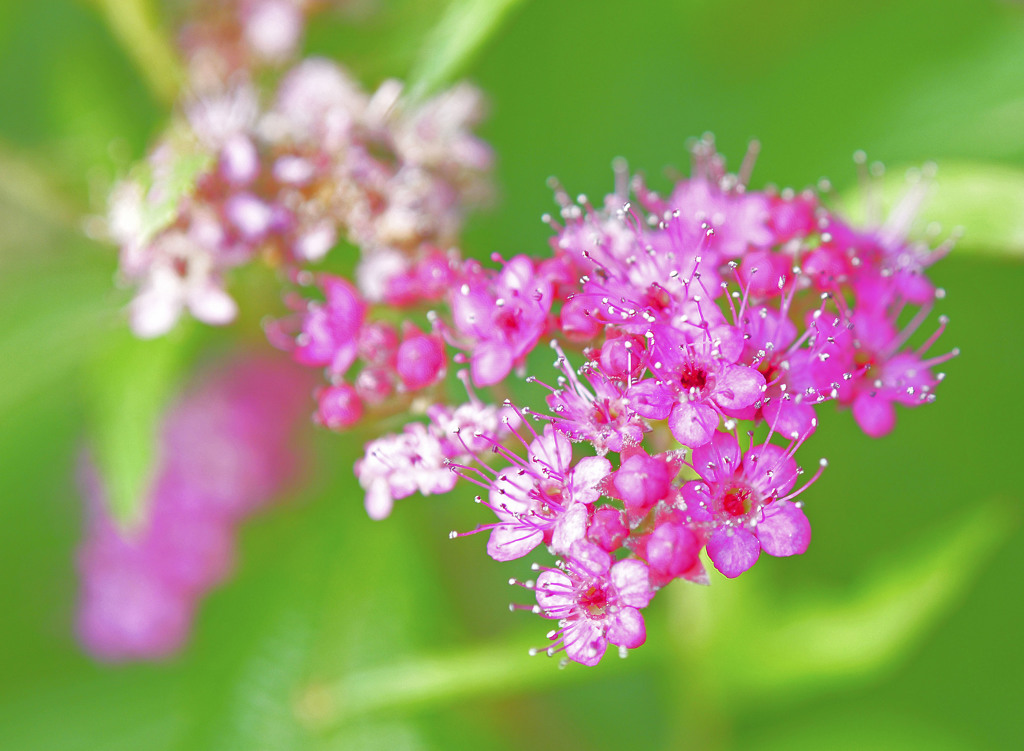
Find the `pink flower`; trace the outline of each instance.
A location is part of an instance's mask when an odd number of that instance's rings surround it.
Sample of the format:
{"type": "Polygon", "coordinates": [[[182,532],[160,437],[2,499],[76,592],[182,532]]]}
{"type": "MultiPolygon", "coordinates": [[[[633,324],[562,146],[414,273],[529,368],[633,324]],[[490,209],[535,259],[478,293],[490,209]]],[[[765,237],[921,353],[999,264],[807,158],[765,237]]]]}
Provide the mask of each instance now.
{"type": "Polygon", "coordinates": [[[550,655],[563,649],[570,660],[589,666],[596,665],[602,658],[609,642],[624,648],[637,648],[646,641],[645,623],[639,609],[647,606],[654,593],[648,581],[647,565],[633,558],[612,563],[611,555],[592,543],[578,540],[571,547],[564,570],[546,569],[539,575],[535,586],[537,601],[545,616],[559,621],[559,627],[548,636],[556,644],[547,650],[550,655]]]}
{"type": "Polygon", "coordinates": [[[133,332],[142,339],[160,336],[170,331],[186,308],[199,320],[214,325],[223,325],[232,321],[237,314],[237,304],[225,292],[209,251],[196,241],[195,237],[175,230],[161,236],[150,245],[145,252],[148,258],[139,292],[131,304],[129,311],[133,332]]]}
{"type": "Polygon", "coordinates": [[[301,331],[297,337],[293,351],[293,358],[301,364],[318,367],[328,367],[331,373],[342,376],[354,362],[357,355],[358,335],[365,316],[366,305],[355,288],[347,281],[339,277],[324,275],[320,281],[326,297],[325,303],[310,303],[301,323],[301,331]]]}
{"type": "Polygon", "coordinates": [[[440,439],[420,423],[410,423],[402,433],[387,435],[367,444],[363,458],[355,463],[355,472],[361,486],[366,492],[365,505],[367,513],[372,519],[380,520],[389,516],[395,500],[407,497],[417,491],[425,495],[448,492],[454,487],[457,477],[448,466],[449,460],[440,439]]]}
{"type": "Polygon", "coordinates": [[[945,329],[946,319],[941,317],[938,329],[915,352],[900,349],[926,316],[930,308],[925,308],[901,331],[895,327],[895,315],[882,310],[859,310],[850,314],[850,322],[845,326],[835,326],[825,351],[833,360],[832,369],[843,369],[844,375],[838,386],[838,402],[851,406],[855,420],[864,432],[872,437],[882,437],[893,430],[896,419],[895,403],[912,408],[935,400],[935,389],[943,376],[932,374],[931,368],[957,355],[959,350],[955,349],[943,355],[924,357],[945,329]]]}
{"type": "Polygon", "coordinates": [[[547,329],[549,312],[552,304],[552,289],[549,281],[535,274],[532,261],[524,256],[518,256],[506,262],[496,276],[490,277],[481,271],[471,271],[465,283],[451,294],[450,301],[455,331],[468,343],[466,348],[471,350],[470,359],[472,380],[478,386],[494,385],[506,377],[514,366],[520,365],[547,329]]]}
{"type": "Polygon", "coordinates": [[[733,363],[721,356],[717,342],[707,332],[695,343],[687,342],[679,331],[663,325],[652,327],[653,339],[649,365],[655,377],[633,385],[627,393],[633,408],[641,415],[650,419],[666,419],[674,437],[684,446],[695,447],[707,444],[718,427],[721,415],[749,406],[759,399],[765,388],[765,377],[753,368],[733,363]]]}
{"type": "Polygon", "coordinates": [[[528,456],[525,461],[508,452],[503,453],[517,464],[497,472],[493,479],[467,467],[457,467],[462,477],[488,488],[489,500],[486,504],[498,517],[499,521],[478,527],[475,531],[492,530],[486,551],[494,560],[505,561],[523,557],[541,543],[548,544],[553,552],[565,553],[573,543],[586,535],[591,507],[600,496],[599,485],[611,471],[611,463],[603,457],[585,457],[574,463],[571,444],[566,436],[549,425],[529,445],[528,456]]]}
{"type": "Polygon", "coordinates": [[[553,392],[545,399],[551,411],[552,426],[574,440],[587,440],[601,456],[610,451],[619,452],[639,444],[648,428],[646,423],[630,405],[625,393],[628,387],[607,377],[601,369],[591,364],[585,364],[578,375],[572,367],[559,348],[559,365],[565,377],[560,388],[553,389],[535,378],[527,379],[545,386],[553,392]],[[588,381],[585,386],[580,374],[588,381]]]}
{"type": "Polygon", "coordinates": [[[810,526],[800,506],[791,501],[817,479],[821,470],[802,488],[793,491],[799,472],[792,456],[800,442],[794,442],[786,449],[768,443],[748,449],[742,456],[735,436],[717,431],[709,443],[693,450],[692,467],[702,478],[687,483],[682,489],[687,511],[697,525],[708,533],[707,552],[716,568],[731,579],[753,566],[762,550],[774,556],[786,556],[803,553],[810,542],[810,526]]]}
{"type": "Polygon", "coordinates": [[[468,461],[471,453],[501,440],[513,428],[515,415],[509,415],[507,410],[482,403],[470,391],[470,401],[453,410],[443,405],[434,405],[427,410],[431,421],[428,425],[416,422],[407,424],[402,433],[386,435],[367,444],[363,458],[356,462],[355,471],[360,484],[366,492],[365,505],[368,515],[374,519],[383,519],[390,514],[395,500],[407,497],[418,490],[423,496],[451,491],[457,480],[458,462],[468,461]]]}

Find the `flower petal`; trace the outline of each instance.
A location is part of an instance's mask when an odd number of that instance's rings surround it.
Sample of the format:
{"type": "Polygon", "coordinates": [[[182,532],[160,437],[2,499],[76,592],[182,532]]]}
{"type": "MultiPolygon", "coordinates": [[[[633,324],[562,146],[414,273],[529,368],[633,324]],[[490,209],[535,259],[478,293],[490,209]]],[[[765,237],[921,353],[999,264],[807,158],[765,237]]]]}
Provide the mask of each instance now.
{"type": "Polygon", "coordinates": [[[717,570],[727,577],[734,578],[752,567],[759,557],[761,546],[757,538],[747,530],[720,527],[713,534],[707,543],[706,550],[717,570]]]}
{"type": "Polygon", "coordinates": [[[569,554],[570,564],[583,571],[593,576],[603,578],[611,566],[612,559],[610,555],[595,544],[583,539],[572,544],[569,554]]]}
{"type": "Polygon", "coordinates": [[[536,596],[538,604],[552,615],[559,618],[567,616],[576,605],[572,582],[569,577],[559,571],[545,570],[538,577],[536,583],[536,596]]]}
{"type": "Polygon", "coordinates": [[[635,559],[625,559],[613,565],[610,574],[610,578],[617,591],[619,602],[628,606],[640,608],[645,607],[655,595],[650,586],[648,568],[643,562],[635,559]]]}
{"type": "Polygon", "coordinates": [[[626,397],[633,410],[642,417],[658,420],[666,419],[672,411],[673,399],[672,391],[666,386],[653,379],[647,379],[632,386],[627,392],[626,397]]]}
{"type": "Polygon", "coordinates": [[[607,638],[611,643],[628,648],[635,648],[641,646],[646,641],[646,633],[644,620],[642,615],[638,609],[631,607],[625,607],[611,618],[607,628],[607,638]]]}
{"type": "Polygon", "coordinates": [[[670,429],[673,435],[682,445],[694,448],[704,445],[711,441],[713,434],[719,423],[719,415],[711,408],[703,403],[678,402],[673,408],[668,423],[670,429]]]}
{"type": "Polygon", "coordinates": [[[572,503],[558,518],[555,523],[551,543],[551,549],[556,553],[562,554],[567,553],[573,543],[586,537],[588,510],[583,503],[572,503]]]}
{"type": "Polygon", "coordinates": [[[564,632],[565,651],[568,657],[578,663],[589,666],[597,665],[605,653],[607,646],[607,640],[604,635],[602,628],[588,620],[584,619],[567,626],[564,632]]]}
{"type": "Polygon", "coordinates": [[[811,538],[811,529],[810,524],[802,509],[794,503],[786,501],[780,501],[768,505],[764,510],[764,517],[755,530],[763,551],[774,556],[787,556],[805,553],[811,538]]]}
{"type": "Polygon", "coordinates": [[[497,342],[486,341],[479,344],[473,352],[470,369],[473,382],[478,387],[494,385],[504,379],[512,369],[513,361],[512,354],[508,347],[497,342]]]}
{"type": "Polygon", "coordinates": [[[597,489],[598,484],[612,471],[612,466],[609,460],[603,457],[583,457],[569,473],[571,494],[573,499],[581,503],[593,503],[600,497],[600,493],[597,489]]]}
{"type": "Polygon", "coordinates": [[[487,544],[487,554],[496,561],[508,561],[520,558],[528,554],[543,541],[543,532],[515,522],[506,522],[493,528],[487,544]]]}
{"type": "Polygon", "coordinates": [[[724,409],[738,409],[752,404],[760,397],[764,390],[765,382],[764,376],[756,369],[744,366],[725,366],[717,382],[713,400],[724,409]]]}
{"type": "Polygon", "coordinates": [[[893,430],[896,418],[895,409],[893,403],[880,396],[872,396],[864,394],[854,400],[852,409],[854,418],[863,431],[869,436],[875,438],[882,437],[893,430]]]}

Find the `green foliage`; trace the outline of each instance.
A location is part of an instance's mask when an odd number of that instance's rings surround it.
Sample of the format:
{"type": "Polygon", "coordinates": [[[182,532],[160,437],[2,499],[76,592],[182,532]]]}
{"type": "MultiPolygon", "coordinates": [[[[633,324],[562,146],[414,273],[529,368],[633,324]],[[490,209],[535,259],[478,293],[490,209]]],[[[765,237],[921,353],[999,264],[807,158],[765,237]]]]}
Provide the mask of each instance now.
{"type": "MultiPolygon", "coordinates": [[[[1024,255],[1024,170],[998,164],[943,162],[921,207],[917,223],[919,230],[931,223],[940,224],[944,230],[963,230],[956,243],[957,253],[975,253],[992,256],[1018,259],[1024,255]]],[[[876,200],[887,212],[897,205],[908,189],[908,184],[900,175],[900,169],[893,172],[867,190],[851,191],[847,201],[857,215],[864,216],[868,200],[876,200]]]]}
{"type": "Polygon", "coordinates": [[[491,36],[495,34],[510,15],[524,0],[452,0],[438,23],[428,34],[409,75],[412,97],[429,95],[442,87],[450,84],[463,73],[491,36]]]}
{"type": "Polygon", "coordinates": [[[1017,526],[1011,504],[993,502],[975,507],[942,534],[914,540],[898,554],[874,562],[854,587],[838,594],[806,593],[770,601],[756,582],[727,582],[719,576],[709,589],[674,588],[679,620],[695,624],[692,630],[680,633],[682,651],[696,651],[714,668],[722,688],[732,699],[790,703],[808,692],[873,676],[901,661],[937,621],[958,604],[994,551],[998,550],[1017,526]]]}
{"type": "Polygon", "coordinates": [[[139,340],[122,328],[91,365],[86,396],[90,417],[90,448],[106,490],[112,515],[121,525],[130,526],[144,519],[146,497],[158,456],[159,426],[185,370],[190,342],[190,325],[184,323],[170,335],[154,340],[139,340]]]}

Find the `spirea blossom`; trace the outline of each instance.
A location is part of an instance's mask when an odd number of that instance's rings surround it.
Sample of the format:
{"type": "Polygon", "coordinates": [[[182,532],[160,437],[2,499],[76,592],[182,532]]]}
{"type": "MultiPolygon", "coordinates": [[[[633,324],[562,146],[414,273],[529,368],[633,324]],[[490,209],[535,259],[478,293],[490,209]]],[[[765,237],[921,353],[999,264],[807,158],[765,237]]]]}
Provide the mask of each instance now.
{"type": "Polygon", "coordinates": [[[86,536],[78,552],[81,587],[76,630],[85,649],[102,660],[160,659],[176,652],[186,643],[201,596],[226,579],[234,566],[236,526],[280,495],[297,477],[303,461],[290,439],[303,414],[308,378],[285,362],[247,357],[209,374],[170,408],[162,427],[158,461],[137,522],[125,528],[111,518],[105,480],[90,459],[83,459],[79,480],[86,499],[86,536]]]}
{"type": "MultiPolygon", "coordinates": [[[[931,354],[945,325],[912,345],[941,293],[922,276],[935,255],[908,239],[908,209],[902,205],[882,228],[853,229],[810,191],[755,191],[747,188],[752,159],[732,175],[707,139],[694,146],[694,172],[662,198],[617,165],[617,189],[597,210],[582,196],[575,203],[558,187],[561,221],[545,217],[556,233],[551,259],[492,257],[492,265],[452,258],[444,272],[452,281],[426,317],[467,384],[485,388],[503,384],[517,371],[548,391],[537,409],[504,405],[521,419],[489,434],[482,419],[471,420],[473,440],[450,440],[466,431],[414,422],[404,432],[371,441],[357,471],[375,519],[391,511],[393,498],[448,491],[460,479],[477,487],[485,519],[474,529],[452,537],[487,535],[486,552],[497,561],[512,561],[544,551],[556,560],[535,581],[517,582],[536,592],[537,605],[514,606],[558,620],[546,652],[586,665],[597,664],[611,643],[622,653],[645,642],[643,610],[659,590],[677,579],[709,584],[705,560],[727,578],[741,576],[765,554],[780,557],[802,554],[812,542],[805,500],[827,463],[821,458],[807,479],[796,457],[818,428],[818,411],[830,402],[850,408],[857,423],[869,436],[886,435],[894,426],[898,407],[930,403],[943,376],[933,368],[957,353],[931,354]],[[545,341],[557,352],[553,375],[536,375],[534,350],[545,341]]],[[[484,415],[483,397],[473,396],[469,414],[484,415]]],[[[394,358],[384,370],[401,382],[394,358]]],[[[906,201],[919,201],[915,185],[906,201]]]]}
{"type": "Polygon", "coordinates": [[[226,78],[224,87],[196,92],[183,104],[184,118],[177,120],[135,173],[114,187],[109,203],[108,232],[121,248],[121,278],[138,291],[130,307],[130,322],[137,336],[150,337],[167,333],[185,310],[206,324],[221,325],[234,320],[238,306],[227,290],[231,269],[260,260],[293,273],[320,262],[345,239],[360,249],[360,266],[354,277],[361,294],[371,301],[406,306],[441,298],[452,281],[447,250],[457,239],[467,209],[487,199],[491,149],[469,131],[482,115],[482,96],[466,85],[416,104],[406,99],[399,81],[385,81],[373,95],[366,92],[341,66],[325,59],[309,58],[284,73],[271,97],[245,77],[226,78]]]}

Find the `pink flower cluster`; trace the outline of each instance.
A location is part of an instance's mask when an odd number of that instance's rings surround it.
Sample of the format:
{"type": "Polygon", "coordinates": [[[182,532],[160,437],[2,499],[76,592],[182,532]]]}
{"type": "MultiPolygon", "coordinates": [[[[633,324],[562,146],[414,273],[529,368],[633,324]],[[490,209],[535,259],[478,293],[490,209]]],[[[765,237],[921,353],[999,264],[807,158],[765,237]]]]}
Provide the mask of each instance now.
{"type": "Polygon", "coordinates": [[[161,454],[144,505],[144,517],[130,531],[120,527],[110,518],[103,477],[89,460],[83,462],[81,480],[87,502],[86,537],[77,556],[82,581],[76,631],[88,652],[103,660],[156,659],[175,653],[186,642],[198,601],[204,593],[224,581],[232,567],[236,526],[282,493],[299,469],[301,459],[289,438],[303,418],[308,382],[305,374],[284,362],[243,358],[211,374],[194,389],[185,394],[169,412],[163,426],[160,445],[161,454]]]}
{"type": "Polygon", "coordinates": [[[120,182],[111,195],[108,228],[121,247],[121,275],[139,289],[129,311],[134,332],[143,338],[167,333],[185,309],[202,322],[218,325],[233,321],[238,307],[224,288],[227,271],[258,259],[291,271],[321,261],[344,238],[359,247],[363,258],[356,275],[363,293],[371,300],[412,301],[420,298],[420,270],[433,268],[460,231],[465,209],[486,197],[491,151],[468,130],[481,117],[481,96],[469,86],[460,86],[416,105],[403,98],[401,83],[386,80],[371,97],[339,66],[325,59],[303,60],[284,74],[271,101],[264,104],[258,90],[243,78],[219,90],[199,94],[185,105],[185,120],[176,124],[148,157],[145,174],[120,182]]]}
{"type": "Polygon", "coordinates": [[[192,0],[178,36],[179,46],[187,59],[189,84],[195,89],[205,91],[220,89],[224,82],[241,75],[247,76],[262,69],[277,67],[294,58],[301,44],[307,20],[327,7],[352,5],[351,0],[192,0]]]}
{"type": "Polygon", "coordinates": [[[708,583],[701,553],[727,578],[749,570],[763,553],[785,557],[806,551],[812,533],[799,496],[820,477],[825,461],[805,480],[795,454],[817,429],[817,410],[828,400],[851,409],[857,424],[871,437],[891,432],[898,408],[929,403],[942,376],[934,368],[957,353],[930,354],[946,320],[930,336],[916,335],[941,293],[926,278],[927,267],[947,252],[908,240],[909,226],[924,186],[915,186],[885,224],[858,229],[821,203],[816,192],[748,190],[749,159],[738,174],[729,174],[709,139],[693,146],[694,172],[662,197],[618,167],[617,190],[598,208],[557,191],[562,221],[546,218],[555,231],[552,258],[494,258],[496,269],[450,255],[426,275],[445,282],[424,288],[431,334],[412,327],[400,342],[395,327],[368,321],[372,307],[343,279],[319,279],[325,302],[306,303],[281,340],[297,361],[326,368],[332,383],[320,393],[320,422],[336,428],[359,423],[363,403],[379,404],[394,390],[414,391],[438,383],[449,360],[469,366],[459,374],[476,388],[501,386],[513,371],[526,372],[528,357],[540,342],[551,341],[559,356],[544,411],[488,406],[472,393],[470,403],[453,409],[438,402],[428,410],[429,424],[413,422],[401,433],[374,439],[356,468],[373,519],[388,515],[396,498],[447,492],[455,484],[444,468],[484,489],[477,499],[493,516],[473,532],[488,531],[487,554],[499,561],[518,559],[544,546],[557,562],[523,585],[536,592],[535,611],[559,622],[546,651],[589,666],[598,663],[610,643],[624,650],[644,643],[643,610],[658,590],[677,578],[708,583]],[[389,384],[377,393],[368,384],[389,384]]]}

